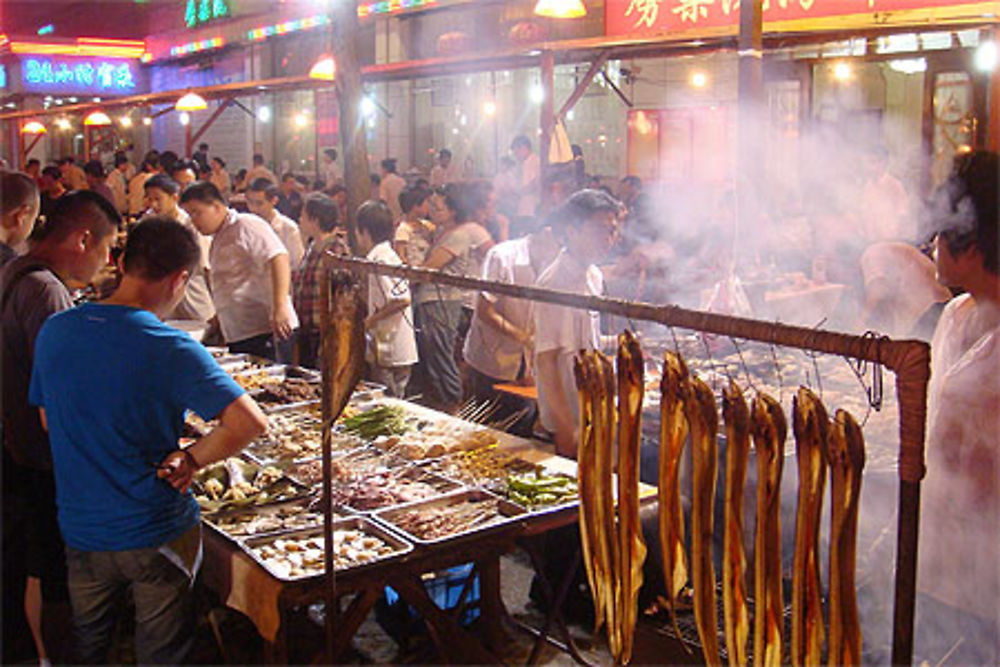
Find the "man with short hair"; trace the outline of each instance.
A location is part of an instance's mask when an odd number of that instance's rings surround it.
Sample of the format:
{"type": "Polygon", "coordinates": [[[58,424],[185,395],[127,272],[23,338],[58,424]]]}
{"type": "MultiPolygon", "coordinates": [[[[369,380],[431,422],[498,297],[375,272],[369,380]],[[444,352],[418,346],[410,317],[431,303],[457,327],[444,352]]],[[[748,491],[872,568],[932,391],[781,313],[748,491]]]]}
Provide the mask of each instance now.
{"type": "Polygon", "coordinates": [[[18,256],[15,248],[23,243],[31,233],[40,209],[39,191],[34,179],[24,172],[0,172],[0,268],[18,256]]]}
{"type": "Polygon", "coordinates": [[[202,171],[206,171],[210,169],[208,156],[209,152],[209,143],[203,142],[198,145],[198,149],[192,156],[192,160],[199,166],[202,171]]]}
{"type": "Polygon", "coordinates": [[[262,178],[252,181],[246,195],[246,201],[250,212],[264,219],[274,230],[288,251],[291,269],[295,271],[304,253],[304,247],[299,227],[295,222],[277,210],[277,205],[281,196],[281,191],[274,183],[262,178]]]}
{"type": "MultiPolygon", "coordinates": [[[[578,420],[578,410],[573,365],[574,354],[583,349],[603,349],[599,313],[538,302],[534,310],[535,348],[535,370],[537,379],[539,415],[542,426],[554,436],[557,454],[572,458],[576,456],[578,420]]],[[[564,229],[565,245],[554,261],[539,277],[536,283],[538,287],[600,296],[603,291],[603,278],[596,264],[609,253],[617,237],[617,221],[620,205],[613,197],[599,190],[581,190],[573,195],[551,218],[564,229]]]]}
{"type": "Polygon", "coordinates": [[[62,175],[64,186],[69,190],[88,189],[88,182],[84,170],[75,164],[75,158],[71,156],[66,156],[59,161],[58,165],[62,175]]]}
{"type": "Polygon", "coordinates": [[[127,158],[124,154],[116,154],[114,161],[114,169],[107,175],[106,184],[112,194],[114,204],[119,213],[123,214],[127,213],[128,208],[126,171],[130,165],[127,158]]]}
{"type": "MultiPolygon", "coordinates": [[[[409,285],[408,280],[386,276],[373,275],[368,277],[368,315],[364,324],[370,338],[366,354],[370,379],[385,386],[392,397],[402,398],[405,394],[412,368],[418,358],[409,285]]],[[[383,201],[369,200],[360,206],[357,215],[358,248],[366,254],[366,260],[397,266],[403,263],[391,246],[394,223],[392,213],[383,201]]]]}
{"type": "Polygon", "coordinates": [[[105,181],[106,175],[103,165],[97,160],[91,160],[85,164],[84,171],[87,183],[88,189],[97,193],[103,197],[114,206],[115,205],[114,196],[105,181]]]}
{"type": "Polygon", "coordinates": [[[268,180],[272,183],[277,183],[279,179],[265,165],[264,156],[258,153],[253,155],[252,159],[253,165],[246,175],[245,182],[249,184],[260,177],[268,180]]]}
{"type": "Polygon", "coordinates": [[[137,663],[182,664],[194,640],[193,584],[202,558],[199,508],[188,488],[198,468],[234,455],[266,430],[266,416],[199,343],[161,321],[181,300],[189,274],[196,269],[200,252],[194,233],[169,218],[157,216],[146,219],[131,230],[122,259],[123,280],[109,299],[60,313],[45,323],[38,337],[30,395],[49,430],[59,499],[59,525],[67,545],[66,556],[80,663],[105,663],[117,619],[115,610],[120,597],[130,591],[135,607],[137,663]],[[219,423],[210,433],[182,451],[177,445],[187,410],[219,423]]]}
{"type": "Polygon", "coordinates": [[[44,168],[41,173],[41,177],[39,181],[40,195],[40,215],[46,220],[50,219],[56,203],[67,191],[62,180],[62,173],[58,167],[50,165],[44,168]]]}
{"type": "Polygon", "coordinates": [[[399,196],[406,186],[406,181],[397,174],[397,161],[394,157],[381,161],[381,179],[379,187],[380,197],[388,206],[393,215],[393,220],[398,221],[402,216],[402,211],[399,200],[399,196]]]}
{"type": "Polygon", "coordinates": [[[328,148],[323,151],[324,156],[323,179],[329,189],[341,183],[342,179],[341,171],[337,163],[338,154],[335,148],[328,148]]]}
{"type": "Polygon", "coordinates": [[[320,339],[321,293],[323,270],[323,258],[328,251],[341,255],[351,254],[343,230],[337,228],[339,218],[338,207],[331,198],[320,193],[311,193],[306,197],[301,218],[300,229],[307,242],[307,248],[302,260],[292,275],[292,287],[293,303],[300,320],[300,328],[298,338],[299,364],[306,367],[319,368],[318,354],[320,339]]]}
{"type": "Polygon", "coordinates": [[[428,218],[430,214],[429,201],[433,191],[425,188],[415,187],[405,189],[399,196],[403,216],[396,228],[393,241],[393,247],[404,263],[414,266],[422,266],[431,248],[435,227],[428,218]]]}
{"type": "Polygon", "coordinates": [[[31,158],[26,163],[24,171],[31,177],[36,180],[40,177],[41,171],[41,162],[36,158],[31,158]]]}
{"type": "Polygon", "coordinates": [[[541,170],[540,160],[537,154],[533,153],[530,139],[524,135],[518,135],[512,141],[510,149],[519,165],[519,177],[517,187],[515,191],[519,197],[517,209],[517,216],[534,216],[538,207],[541,170]]]}
{"type": "Polygon", "coordinates": [[[239,213],[229,208],[216,187],[208,182],[198,181],[183,191],[179,201],[200,233],[213,237],[209,261],[211,267],[210,280],[218,322],[224,339],[232,351],[249,353],[287,363],[291,361],[291,348],[294,343],[293,335],[299,324],[290,299],[290,270],[288,252],[272,227],[256,215],[239,213]]]}
{"type": "Polygon", "coordinates": [[[143,183],[159,171],[159,159],[158,155],[147,155],[143,162],[141,171],[134,176],[128,183],[128,211],[130,215],[138,215],[143,212],[145,192],[143,183]]]}
{"type": "Polygon", "coordinates": [[[302,199],[302,186],[293,173],[287,171],[282,177],[280,187],[280,195],[276,207],[279,212],[289,219],[295,221],[299,220],[303,204],[302,199]]]}
{"type": "Polygon", "coordinates": [[[4,505],[13,502],[15,519],[26,557],[28,579],[25,597],[25,609],[40,659],[48,659],[47,644],[58,643],[58,636],[42,632],[44,618],[55,620],[50,611],[66,600],[64,554],[56,517],[56,493],[49,442],[37,412],[28,402],[29,383],[36,354],[36,339],[43,324],[50,315],[73,307],[68,286],[88,285],[107,262],[119,220],[118,214],[107,200],[92,191],[76,191],[60,197],[27,254],[7,264],[0,273],[0,318],[2,354],[2,401],[4,456],[4,505]],[[42,613],[44,599],[46,614],[42,613]]]}
{"type": "Polygon", "coordinates": [[[180,223],[195,233],[201,251],[198,266],[191,274],[184,294],[177,306],[169,315],[170,319],[194,320],[207,323],[216,315],[209,286],[209,256],[212,239],[199,233],[192,223],[189,216],[179,205],[180,185],[164,174],[157,174],[148,179],[144,185],[146,206],[152,214],[168,217],[180,223]]]}
{"type": "Polygon", "coordinates": [[[173,164],[169,171],[170,176],[182,189],[199,179],[195,170],[199,167],[195,162],[180,160],[173,164]]]}
{"type": "Polygon", "coordinates": [[[442,148],[437,155],[437,163],[432,169],[430,175],[430,187],[437,188],[461,180],[453,163],[452,157],[452,152],[446,148],[442,148]]]}

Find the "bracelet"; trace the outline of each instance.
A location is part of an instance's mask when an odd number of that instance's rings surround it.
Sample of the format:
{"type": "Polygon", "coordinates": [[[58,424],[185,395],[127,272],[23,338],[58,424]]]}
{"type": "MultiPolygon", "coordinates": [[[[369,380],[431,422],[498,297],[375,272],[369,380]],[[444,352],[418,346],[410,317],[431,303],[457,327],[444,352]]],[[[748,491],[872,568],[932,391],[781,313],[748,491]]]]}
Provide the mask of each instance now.
{"type": "Polygon", "coordinates": [[[179,450],[182,452],[182,453],[188,466],[194,471],[199,470],[201,466],[197,461],[192,453],[189,448],[179,450]]]}

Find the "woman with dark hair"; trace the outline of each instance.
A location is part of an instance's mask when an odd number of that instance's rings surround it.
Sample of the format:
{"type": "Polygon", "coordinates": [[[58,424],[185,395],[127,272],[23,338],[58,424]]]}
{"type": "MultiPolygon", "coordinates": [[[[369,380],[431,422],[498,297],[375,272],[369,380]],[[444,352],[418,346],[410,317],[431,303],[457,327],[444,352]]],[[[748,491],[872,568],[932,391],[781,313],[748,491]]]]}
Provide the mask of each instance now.
{"type": "MultiPolygon", "coordinates": [[[[471,318],[471,307],[467,315],[462,311],[475,295],[459,288],[428,283],[418,285],[416,296],[420,332],[419,341],[421,363],[429,381],[427,389],[443,410],[456,410],[463,397],[463,387],[457,362],[456,347],[471,318]]],[[[437,230],[438,238],[430,250],[423,267],[461,276],[480,277],[476,271],[493,243],[488,231],[474,220],[476,198],[473,188],[467,183],[447,185],[431,196],[431,216],[437,230]]]]}

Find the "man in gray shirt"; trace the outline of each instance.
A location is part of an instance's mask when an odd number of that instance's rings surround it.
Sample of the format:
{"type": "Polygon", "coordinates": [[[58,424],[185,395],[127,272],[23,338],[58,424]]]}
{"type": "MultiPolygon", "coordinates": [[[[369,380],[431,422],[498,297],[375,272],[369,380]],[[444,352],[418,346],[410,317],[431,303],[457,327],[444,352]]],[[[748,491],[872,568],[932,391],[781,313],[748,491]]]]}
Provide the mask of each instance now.
{"type": "MultiPolygon", "coordinates": [[[[107,263],[120,218],[110,201],[92,191],[77,191],[59,199],[29,253],[6,264],[0,273],[0,328],[2,332],[2,401],[4,460],[4,505],[13,509],[12,523],[17,527],[27,567],[25,609],[40,661],[49,659],[42,630],[42,603],[67,601],[64,551],[56,516],[55,488],[49,444],[36,408],[29,406],[27,398],[33,363],[35,338],[48,316],[73,306],[67,285],[86,286],[107,263]]],[[[45,606],[46,625],[57,631],[60,613],[68,615],[68,605],[45,606]]],[[[50,642],[55,636],[44,633],[50,642]]]]}

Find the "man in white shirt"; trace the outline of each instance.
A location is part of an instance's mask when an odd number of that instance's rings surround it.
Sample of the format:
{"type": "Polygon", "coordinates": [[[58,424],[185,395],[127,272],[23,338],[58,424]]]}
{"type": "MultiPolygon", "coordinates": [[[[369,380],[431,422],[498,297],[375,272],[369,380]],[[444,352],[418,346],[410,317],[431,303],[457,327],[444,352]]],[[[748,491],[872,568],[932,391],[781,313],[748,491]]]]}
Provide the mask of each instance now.
{"type": "Polygon", "coordinates": [[[127,193],[127,181],[125,176],[129,163],[124,154],[118,154],[114,160],[114,169],[110,172],[106,178],[106,184],[111,191],[116,210],[123,214],[127,213],[128,208],[127,193]]]}
{"type": "MultiPolygon", "coordinates": [[[[418,360],[410,292],[408,280],[373,274],[368,277],[368,316],[365,323],[369,341],[366,355],[370,379],[387,387],[390,395],[401,398],[405,393],[412,367],[418,360]]],[[[391,245],[394,223],[391,212],[383,202],[370,200],[360,207],[357,214],[358,243],[367,260],[393,265],[401,265],[402,261],[391,245]]]]}
{"type": "Polygon", "coordinates": [[[393,215],[393,220],[397,221],[402,218],[403,213],[399,199],[399,196],[406,187],[406,181],[397,174],[397,161],[394,157],[381,161],[381,180],[379,188],[380,198],[385,201],[393,215]]]}
{"type": "MultiPolygon", "coordinates": [[[[525,401],[509,394],[498,392],[493,385],[516,382],[529,375],[529,365],[534,340],[533,305],[531,301],[484,292],[478,294],[473,315],[463,351],[464,358],[469,367],[467,378],[471,395],[479,402],[496,401],[499,407],[493,418],[501,420],[525,409],[525,401]]],[[[559,246],[550,226],[546,225],[520,238],[500,243],[489,250],[484,261],[482,279],[500,283],[531,286],[559,253],[559,246]]],[[[530,424],[526,434],[530,436],[530,424]]]]}
{"type": "MultiPolygon", "coordinates": [[[[553,434],[558,455],[576,458],[578,419],[577,394],[573,372],[573,356],[582,349],[602,349],[603,344],[598,313],[545,303],[537,303],[534,310],[535,342],[535,368],[541,426],[553,434]]],[[[603,290],[603,279],[596,263],[609,253],[617,238],[617,223],[620,204],[612,197],[599,190],[583,190],[576,193],[557,211],[550,216],[554,223],[563,227],[565,234],[565,245],[551,265],[543,272],[536,283],[537,287],[600,296],[603,290]]]]}
{"type": "Polygon", "coordinates": [[[189,216],[179,205],[180,185],[164,174],[157,174],[148,179],[144,184],[146,207],[154,214],[168,216],[195,232],[201,254],[196,270],[191,273],[183,296],[178,304],[169,315],[170,319],[194,320],[207,323],[216,315],[209,286],[209,257],[212,239],[199,233],[192,223],[189,216]]]}
{"type": "Polygon", "coordinates": [[[276,207],[281,195],[280,190],[274,183],[263,178],[259,178],[250,182],[250,187],[246,194],[246,200],[249,210],[263,219],[272,227],[287,250],[292,270],[297,268],[304,253],[304,246],[298,224],[278,211],[276,207]]]}
{"type": "Polygon", "coordinates": [[[247,172],[245,182],[251,183],[258,178],[264,178],[276,184],[278,180],[274,173],[265,166],[264,162],[264,158],[262,154],[254,154],[252,159],[253,165],[251,169],[247,172]]]}
{"type": "Polygon", "coordinates": [[[337,162],[338,154],[336,149],[328,148],[323,151],[323,177],[327,189],[331,188],[336,185],[339,185],[342,181],[342,176],[340,168],[337,162]]]}
{"type": "Polygon", "coordinates": [[[457,170],[452,161],[452,154],[450,150],[446,148],[442,148],[438,153],[438,163],[432,169],[430,175],[430,184],[432,188],[437,188],[460,180],[457,170]]]}
{"type": "Polygon", "coordinates": [[[937,193],[933,214],[938,227],[935,252],[939,283],[967,291],[949,302],[941,316],[931,346],[931,377],[928,389],[927,436],[927,467],[921,511],[916,643],[917,655],[933,664],[947,660],[954,664],[997,664],[1000,659],[1000,572],[997,567],[1000,551],[996,530],[1000,519],[1000,488],[997,477],[1000,466],[1000,305],[1000,223],[998,219],[998,154],[981,151],[958,157],[952,177],[937,193]]]}
{"type": "Polygon", "coordinates": [[[522,134],[512,139],[511,151],[519,164],[520,172],[520,177],[517,190],[519,197],[517,212],[517,216],[534,216],[539,203],[540,180],[540,160],[537,154],[533,154],[531,140],[522,134]]]}
{"type": "Polygon", "coordinates": [[[185,189],[180,198],[181,205],[190,216],[193,224],[202,234],[213,237],[209,261],[212,268],[210,277],[218,321],[224,339],[232,351],[249,353],[286,363],[290,361],[295,331],[300,324],[291,303],[288,252],[272,228],[256,215],[239,213],[228,208],[216,186],[200,180],[185,189]]]}

